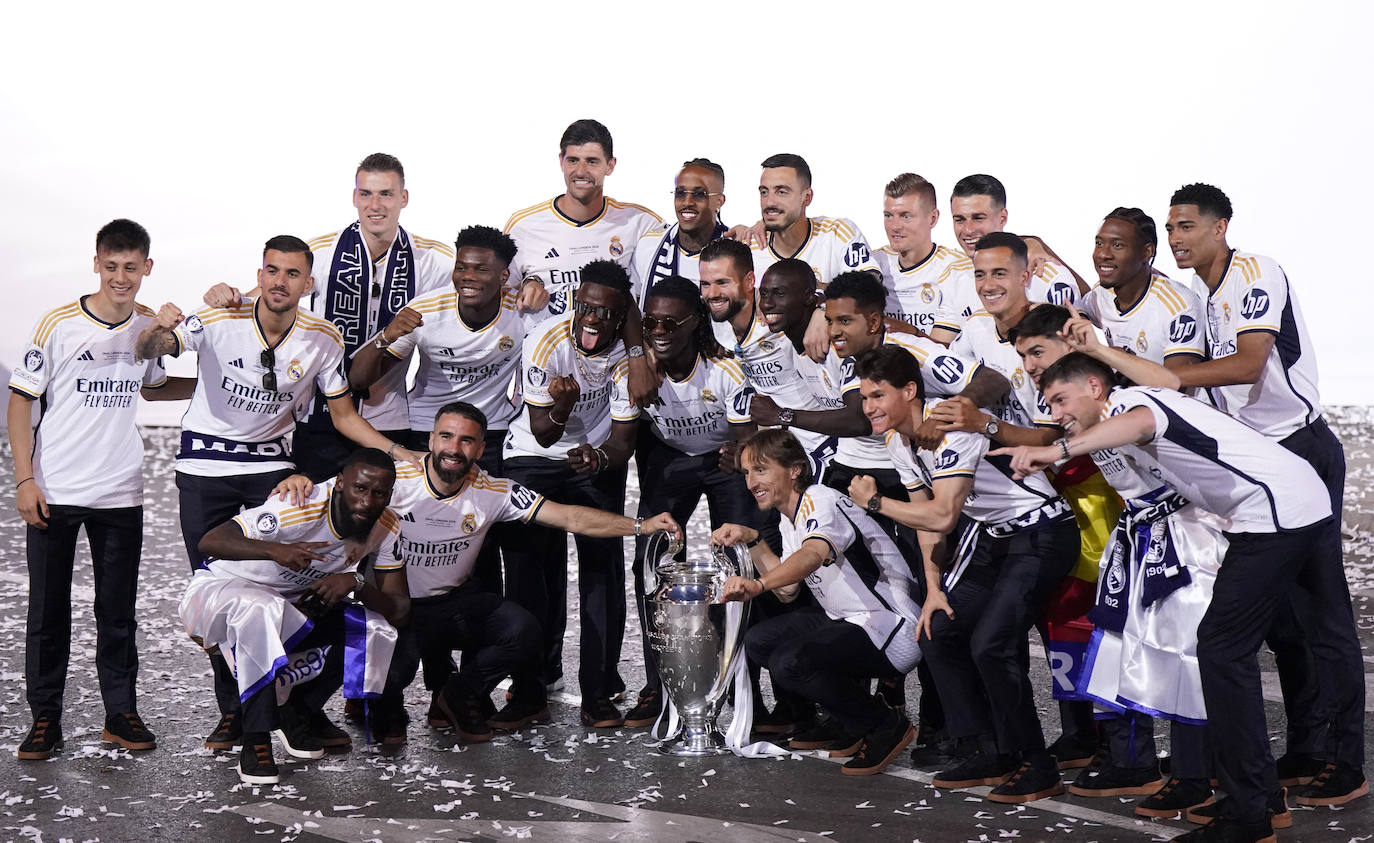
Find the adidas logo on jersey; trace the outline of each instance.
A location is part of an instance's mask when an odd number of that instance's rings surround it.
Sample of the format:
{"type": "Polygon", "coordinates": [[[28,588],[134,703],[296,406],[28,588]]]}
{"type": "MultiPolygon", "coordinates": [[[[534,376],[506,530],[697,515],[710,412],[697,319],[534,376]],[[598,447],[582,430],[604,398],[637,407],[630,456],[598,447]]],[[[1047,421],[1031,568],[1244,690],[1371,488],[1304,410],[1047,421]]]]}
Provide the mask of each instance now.
{"type": "Polygon", "coordinates": [[[397,517],[400,521],[408,521],[414,523],[416,519],[411,512],[407,512],[397,517]]]}
{"type": "Polygon", "coordinates": [[[94,362],[95,359],[91,351],[88,349],[78,356],[77,360],[83,361],[94,362]]]}
{"type": "Polygon", "coordinates": [[[241,369],[244,368],[244,364],[242,358],[237,358],[237,359],[230,361],[229,364],[230,365],[241,369]]]}
{"type": "Polygon", "coordinates": [[[545,259],[551,259],[561,257],[556,249],[557,248],[551,248],[545,256],[545,259]]]}

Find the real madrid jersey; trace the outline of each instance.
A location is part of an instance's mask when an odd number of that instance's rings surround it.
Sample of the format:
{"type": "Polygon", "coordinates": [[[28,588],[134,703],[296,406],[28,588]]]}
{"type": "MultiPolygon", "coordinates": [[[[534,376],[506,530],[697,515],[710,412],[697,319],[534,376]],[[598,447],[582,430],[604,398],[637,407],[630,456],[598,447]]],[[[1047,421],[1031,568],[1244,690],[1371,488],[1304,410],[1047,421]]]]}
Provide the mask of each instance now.
{"type": "Polygon", "coordinates": [[[134,422],[141,387],[162,385],[166,377],[159,360],[139,360],[134,350],[138,335],[155,319],[152,310],[135,303],[133,314],[118,324],[105,323],[88,310],[84,299],[51,310],[40,319],[18,364],[11,373],[10,390],[39,402],[42,412],[36,432],[33,459],[34,477],[49,503],[94,508],[116,508],[142,505],[143,442],[134,422]]]}
{"type": "Polygon", "coordinates": [[[751,389],[738,363],[731,358],[710,358],[703,360],[698,354],[691,373],[681,381],[666,375],[658,391],[658,401],[644,411],[653,423],[651,430],[660,441],[685,454],[696,456],[719,450],[731,438],[730,425],[748,424],[751,420],[749,409],[751,389]]]}
{"type": "Polygon", "coordinates": [[[522,351],[521,380],[525,405],[550,407],[555,404],[548,387],[556,377],[571,377],[577,382],[580,391],[559,440],[547,448],[540,445],[531,431],[529,410],[522,410],[512,423],[503,451],[504,458],[532,456],[563,460],[570,449],[580,444],[598,446],[609,437],[612,421],[630,422],[638,418],[639,410],[628,398],[628,363],[622,342],[618,339],[599,355],[588,355],[577,348],[571,332],[574,315],[567,314],[558,318],[545,320],[525,338],[522,351]]]}
{"type": "Polygon", "coordinates": [[[224,560],[211,557],[200,564],[218,575],[229,575],[258,584],[290,599],[301,596],[322,578],[331,574],[357,571],[364,558],[376,553],[371,567],[379,572],[403,568],[403,558],[400,554],[400,532],[396,515],[388,509],[384,511],[364,541],[343,537],[332,519],[331,500],[335,493],[335,477],[315,487],[308,499],[298,507],[271,497],[261,506],[241,512],[232,520],[248,539],[274,543],[325,542],[323,546],[312,548],[313,552],[325,558],[311,561],[304,570],[294,571],[271,560],[224,560]]]}
{"type": "Polygon", "coordinates": [[[1200,507],[1230,521],[1229,532],[1268,532],[1299,529],[1322,521],[1332,515],[1330,499],[1320,478],[1307,461],[1236,419],[1174,391],[1155,388],[1133,387],[1112,391],[1103,418],[1143,406],[1154,418],[1155,434],[1149,443],[1125,445],[1118,450],[1137,462],[1145,473],[1164,482],[1200,507]]]}
{"type": "Polygon", "coordinates": [[[927,256],[910,267],[902,267],[898,252],[890,246],[885,246],[873,253],[874,262],[882,273],[882,280],[887,293],[885,316],[907,322],[927,333],[931,331],[946,297],[963,288],[972,289],[973,263],[962,251],[935,244],[927,256]]]}
{"type": "MultiPolygon", "coordinates": [[[[395,285],[389,311],[397,312],[408,299],[450,286],[456,252],[451,244],[419,237],[407,232],[413,266],[403,264],[405,252],[398,247],[403,229],[398,226],[397,234],[386,253],[374,256],[368,250],[366,238],[359,238],[359,255],[341,257],[336,254],[342,230],[312,239],[308,244],[314,255],[315,288],[302,301],[302,307],[325,319],[330,297],[353,297],[361,300],[366,320],[356,325],[338,324],[347,360],[386,325],[381,322],[383,287],[379,281],[395,271],[406,278],[405,286],[395,285]]],[[[378,430],[397,430],[406,428],[408,415],[406,405],[406,367],[396,367],[367,389],[367,397],[359,402],[359,414],[378,430]]]]}
{"type": "Polygon", "coordinates": [[[994,317],[980,309],[970,316],[960,334],[950,346],[952,352],[967,359],[974,359],[1005,376],[1011,382],[1011,389],[1006,397],[990,410],[1003,421],[1023,427],[1055,427],[1051,413],[1031,378],[1022,367],[1022,361],[1013,344],[999,333],[994,317]]]}
{"type": "Polygon", "coordinates": [[[808,218],[808,235],[801,247],[791,254],[781,254],[774,249],[770,233],[764,246],[754,246],[752,250],[755,278],[761,282],[767,269],[780,260],[790,258],[801,260],[811,266],[818,284],[823,288],[837,275],[847,271],[869,271],[878,274],[878,266],[873,260],[866,240],[857,226],[849,219],[817,216],[808,218]]]}
{"type": "Polygon", "coordinates": [[[1194,275],[1194,290],[1205,297],[1207,340],[1212,360],[1236,354],[1238,336],[1251,332],[1271,333],[1276,340],[1257,382],[1207,388],[1212,401],[1218,408],[1273,439],[1282,439],[1321,417],[1315,353],[1298,304],[1283,269],[1270,258],[1233,250],[1219,287],[1210,293],[1200,278],[1194,275]]]}
{"type": "Polygon", "coordinates": [[[630,270],[633,300],[642,308],[644,298],[656,280],[676,275],[695,282],[700,280],[700,250],[694,251],[683,248],[677,240],[679,225],[675,223],[671,226],[652,228],[644,233],[635,248],[630,270]]]}
{"type": "Polygon", "coordinates": [[[506,223],[505,232],[515,240],[518,250],[510,269],[513,284],[518,285],[523,278],[536,277],[543,283],[550,296],[546,309],[535,315],[540,318],[557,317],[566,313],[582,267],[593,260],[604,259],[614,260],[629,271],[634,252],[645,232],[662,225],[662,220],[650,210],[641,206],[605,198],[601,213],[589,220],[580,222],[571,219],[557,209],[557,198],[515,212],[506,223]]]}
{"type": "Polygon", "coordinates": [[[343,372],[343,343],[336,326],[307,312],[298,311],[293,325],[272,351],[273,367],[264,364],[269,345],[255,315],[256,300],[224,308],[202,308],[175,328],[176,356],[187,350],[198,352],[198,382],[182,422],[182,437],[175,470],[201,476],[224,476],[272,471],[292,467],[289,441],[297,415],[308,410],[317,388],[327,400],[348,395],[349,391],[343,372]],[[276,389],[269,389],[264,378],[270,370],[276,374],[276,389]]]}
{"type": "Polygon", "coordinates": [[[437,411],[447,403],[461,400],[472,404],[484,413],[490,430],[506,430],[517,411],[508,394],[520,365],[520,347],[527,330],[528,320],[516,307],[516,291],[509,289],[503,291],[497,313],[486,325],[468,326],[459,313],[457,292],[451,287],[414,299],[406,305],[421,315],[423,323],[413,331],[392,343],[384,351],[403,361],[418,347],[420,353],[415,382],[408,396],[410,430],[427,431],[432,430],[437,411]]]}
{"type": "Polygon", "coordinates": [[[460,489],[443,496],[432,485],[425,469],[409,464],[397,465],[397,477],[389,507],[396,514],[401,532],[402,555],[405,560],[410,597],[430,597],[443,594],[468,580],[488,530],[493,523],[504,521],[531,521],[545,501],[543,496],[510,480],[493,477],[474,464],[460,489]]]}
{"type": "MultiPolygon", "coordinates": [[[[1079,301],[1079,288],[1071,273],[1058,264],[1047,262],[1038,273],[1032,275],[1026,294],[1028,300],[1034,303],[1051,303],[1071,309],[1077,306],[1079,301]]],[[[941,308],[935,319],[935,326],[958,333],[969,318],[983,306],[977,294],[973,272],[950,279],[952,287],[942,299],[941,308]]]]}
{"type": "Polygon", "coordinates": [[[1082,300],[1081,307],[1091,321],[1102,329],[1108,344],[1159,364],[1176,355],[1186,355],[1200,359],[1206,356],[1203,326],[1204,312],[1200,298],[1188,288],[1165,277],[1154,275],[1138,300],[1123,308],[1118,305],[1114,291],[1101,286],[1094,287],[1082,300]]]}
{"type": "Polygon", "coordinates": [[[828,617],[858,625],[899,670],[908,669],[916,663],[914,624],[921,612],[914,598],[916,584],[903,555],[878,524],[841,492],[815,484],[801,494],[795,514],[784,513],[779,523],[784,559],[798,551],[806,540],[817,539],[829,548],[829,559],[804,581],[828,617]]]}

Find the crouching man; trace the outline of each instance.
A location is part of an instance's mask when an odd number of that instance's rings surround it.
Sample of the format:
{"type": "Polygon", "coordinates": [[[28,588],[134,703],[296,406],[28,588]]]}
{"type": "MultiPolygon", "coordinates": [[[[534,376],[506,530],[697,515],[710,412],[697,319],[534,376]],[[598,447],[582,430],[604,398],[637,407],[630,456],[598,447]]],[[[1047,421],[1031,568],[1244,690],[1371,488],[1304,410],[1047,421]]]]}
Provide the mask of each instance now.
{"type": "Polygon", "coordinates": [[[378,449],[361,449],[348,458],[340,474],[320,486],[299,506],[272,499],[210,530],[198,547],[207,558],[195,573],[178,610],[188,634],[204,647],[233,657],[242,710],[244,731],[238,773],[246,784],[273,784],[280,781],[268,734],[275,731],[291,756],[321,758],[325,745],[346,746],[351,740],[324,716],[323,705],[343,683],[346,664],[350,678],[347,696],[375,696],[382,690],[397,635],[392,625],[404,622],[410,608],[396,516],[388,511],[396,476],[394,462],[378,449]],[[318,677],[292,688],[287,700],[278,706],[276,678],[289,653],[328,647],[318,677]],[[362,603],[361,607],[342,601],[350,594],[362,603]]]}

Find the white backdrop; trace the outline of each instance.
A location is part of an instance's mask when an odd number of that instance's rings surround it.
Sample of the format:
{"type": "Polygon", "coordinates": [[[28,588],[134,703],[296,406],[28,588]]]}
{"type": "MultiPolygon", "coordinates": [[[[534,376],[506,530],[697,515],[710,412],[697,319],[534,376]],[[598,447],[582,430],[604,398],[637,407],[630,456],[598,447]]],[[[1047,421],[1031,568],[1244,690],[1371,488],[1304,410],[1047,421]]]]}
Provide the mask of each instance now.
{"type": "MultiPolygon", "coordinates": [[[[152,232],[155,267],[139,298],[153,308],[169,298],[188,308],[214,280],[251,285],[264,239],[283,231],[308,238],[348,224],[354,166],[367,152],[386,151],[403,159],[412,201],[401,222],[421,236],[447,240],[468,223],[503,225],[510,212],[559,193],[557,138],[571,119],[594,116],[612,129],[618,163],[607,193],[671,216],[670,181],[682,160],[705,155],[725,165],[728,222],[756,220],[758,162],[781,150],[805,155],[815,172],[813,213],[853,217],[875,247],[882,245],[881,190],[888,178],[908,169],[933,180],[944,202],[955,179],[973,172],[992,172],[1008,186],[1011,231],[1039,234],[1092,282],[1091,241],[1102,216],[1115,205],[1139,205],[1163,222],[1171,192],[1186,181],[1207,181],[1227,190],[1236,208],[1231,244],[1277,258],[1294,283],[1316,341],[1326,404],[1374,404],[1363,336],[1371,330],[1350,296],[1370,283],[1364,260],[1348,263],[1369,239],[1358,217],[1374,188],[1368,157],[1374,70],[1367,39],[1374,16],[1368,3],[1193,3],[1138,4],[918,3],[593,3],[541,4],[272,3],[66,6],[30,4],[8,9],[0,104],[5,217],[0,230],[6,293],[0,361],[11,363],[40,312],[90,289],[94,233],[114,216],[136,218],[152,232]]],[[[936,240],[954,246],[946,212],[936,240]]],[[[1160,268],[1179,274],[1165,250],[1160,268]]]]}

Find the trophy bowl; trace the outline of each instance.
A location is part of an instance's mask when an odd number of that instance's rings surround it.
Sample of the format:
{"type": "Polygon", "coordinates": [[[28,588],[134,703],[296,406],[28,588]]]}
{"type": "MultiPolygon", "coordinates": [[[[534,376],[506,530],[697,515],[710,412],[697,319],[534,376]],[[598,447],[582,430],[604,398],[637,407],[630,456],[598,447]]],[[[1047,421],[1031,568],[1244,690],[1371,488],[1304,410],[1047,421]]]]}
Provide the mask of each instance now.
{"type": "Polygon", "coordinates": [[[743,545],[713,549],[709,559],[677,559],[682,547],[662,532],[651,537],[645,557],[655,563],[645,566],[644,587],[648,621],[648,638],[665,690],[682,720],[681,732],[660,744],[659,751],[676,756],[706,756],[726,752],[724,737],[715,724],[737,663],[743,657],[742,646],[748,603],[720,601],[724,583],[729,576],[754,576],[749,550],[743,545]]]}

